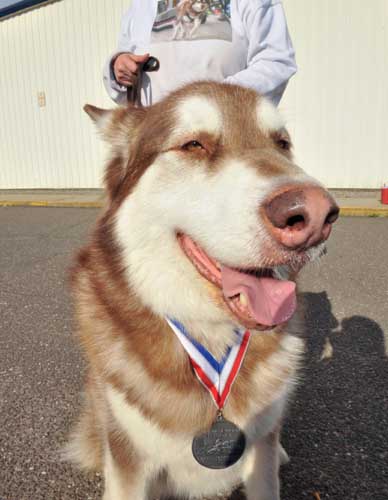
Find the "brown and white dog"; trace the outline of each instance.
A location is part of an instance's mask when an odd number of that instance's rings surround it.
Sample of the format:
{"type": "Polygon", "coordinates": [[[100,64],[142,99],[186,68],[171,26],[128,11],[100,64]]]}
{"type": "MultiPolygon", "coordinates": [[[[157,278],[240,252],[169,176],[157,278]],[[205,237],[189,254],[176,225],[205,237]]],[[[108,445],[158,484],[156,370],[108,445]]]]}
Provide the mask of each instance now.
{"type": "Polygon", "coordinates": [[[206,17],[206,13],[209,8],[209,0],[181,0],[176,7],[177,17],[173,34],[172,40],[183,38],[191,39],[202,23],[206,17]]]}
{"type": "Polygon", "coordinates": [[[183,88],[148,109],[120,108],[108,112],[89,105],[85,108],[112,149],[106,172],[107,203],[88,245],[81,251],[71,276],[80,338],[88,363],[85,403],[80,421],[69,445],[74,459],[85,467],[102,470],[105,480],[104,500],[143,500],[170,495],[199,498],[228,493],[243,482],[248,500],[279,500],[278,468],[282,453],[279,436],[285,406],[295,383],[297,366],[304,347],[302,338],[293,332],[296,318],[288,321],[295,311],[293,282],[300,267],[321,255],[339,209],[328,193],[292,161],[290,138],[276,108],[253,91],[230,85],[202,81],[183,88]],[[245,431],[248,445],[240,461],[226,470],[210,470],[196,463],[190,446],[194,437],[210,428],[218,412],[207,391],[196,379],[186,352],[164,318],[175,318],[216,357],[222,356],[234,338],[234,327],[250,328],[252,339],[224,410],[225,417],[245,431]]]}

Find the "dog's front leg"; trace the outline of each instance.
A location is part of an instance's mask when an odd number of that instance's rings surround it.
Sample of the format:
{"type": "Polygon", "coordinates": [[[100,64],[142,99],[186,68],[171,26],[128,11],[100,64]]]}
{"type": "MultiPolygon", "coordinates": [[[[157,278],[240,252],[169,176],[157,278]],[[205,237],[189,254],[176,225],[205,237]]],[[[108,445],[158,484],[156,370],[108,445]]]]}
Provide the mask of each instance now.
{"type": "Polygon", "coordinates": [[[178,21],[177,21],[174,28],[173,34],[171,38],[171,40],[176,40],[177,38],[179,26],[178,25],[178,21]]]}
{"type": "Polygon", "coordinates": [[[105,457],[104,477],[105,479],[105,488],[103,500],[147,500],[147,492],[148,482],[146,477],[144,464],[131,460],[131,464],[126,457],[126,464],[120,455],[114,454],[111,449],[107,449],[105,457]]]}
{"type": "Polygon", "coordinates": [[[201,20],[200,18],[196,18],[194,21],[194,25],[190,32],[189,33],[189,38],[192,39],[195,33],[198,29],[201,24],[201,20]]]}
{"type": "Polygon", "coordinates": [[[174,32],[172,36],[171,40],[177,40],[184,37],[183,36],[182,34],[183,32],[182,20],[177,20],[175,25],[174,32]]]}
{"type": "Polygon", "coordinates": [[[254,446],[253,455],[253,462],[245,480],[245,484],[247,500],[280,500],[279,469],[279,455],[280,445],[278,432],[272,432],[263,438],[254,446]]]}

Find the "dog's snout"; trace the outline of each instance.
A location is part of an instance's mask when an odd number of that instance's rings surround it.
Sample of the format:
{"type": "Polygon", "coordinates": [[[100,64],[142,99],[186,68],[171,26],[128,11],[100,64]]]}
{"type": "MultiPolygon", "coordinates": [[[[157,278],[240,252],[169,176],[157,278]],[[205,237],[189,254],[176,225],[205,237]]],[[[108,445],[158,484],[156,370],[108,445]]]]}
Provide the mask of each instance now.
{"type": "Polygon", "coordinates": [[[332,224],[338,219],[339,209],[331,195],[324,189],[318,186],[299,186],[286,189],[269,197],[263,204],[264,212],[269,223],[269,229],[272,236],[280,243],[284,246],[291,249],[306,249],[316,245],[324,241],[330,236],[332,224]]]}

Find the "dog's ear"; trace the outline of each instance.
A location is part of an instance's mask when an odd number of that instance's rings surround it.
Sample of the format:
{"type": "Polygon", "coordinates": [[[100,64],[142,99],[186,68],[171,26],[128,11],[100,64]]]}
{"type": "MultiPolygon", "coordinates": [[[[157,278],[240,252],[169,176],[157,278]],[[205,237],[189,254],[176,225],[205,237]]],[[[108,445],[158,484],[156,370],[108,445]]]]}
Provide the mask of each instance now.
{"type": "Polygon", "coordinates": [[[135,108],[134,106],[120,107],[110,110],[103,109],[87,104],[83,108],[96,125],[99,133],[103,140],[109,144],[111,148],[110,159],[106,167],[105,178],[105,184],[110,198],[113,199],[121,182],[124,177],[126,168],[130,157],[133,154],[132,147],[135,143],[139,128],[147,112],[145,108],[135,108]]]}
{"type": "Polygon", "coordinates": [[[110,109],[102,109],[92,105],[86,104],[83,109],[89,116],[92,120],[96,126],[100,136],[103,140],[107,142],[112,146],[114,146],[114,141],[110,130],[114,127],[113,118],[116,110],[110,109]]]}
{"type": "Polygon", "coordinates": [[[95,106],[88,104],[86,104],[83,109],[97,125],[99,128],[100,126],[102,121],[104,117],[105,117],[111,113],[112,111],[99,108],[95,106]]]}
{"type": "Polygon", "coordinates": [[[96,125],[100,136],[113,147],[123,147],[127,148],[130,144],[133,137],[138,126],[141,122],[145,114],[144,108],[135,108],[134,106],[122,107],[107,110],[99,108],[89,104],[85,104],[84,110],[96,125]]]}

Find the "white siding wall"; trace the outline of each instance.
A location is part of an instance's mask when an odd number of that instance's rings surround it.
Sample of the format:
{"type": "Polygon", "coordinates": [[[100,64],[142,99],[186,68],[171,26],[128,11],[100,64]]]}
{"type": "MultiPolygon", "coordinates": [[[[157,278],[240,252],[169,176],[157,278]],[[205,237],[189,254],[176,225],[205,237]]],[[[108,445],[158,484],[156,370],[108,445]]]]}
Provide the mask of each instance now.
{"type": "MultiPolygon", "coordinates": [[[[101,68],[107,55],[115,45],[121,16],[131,0],[62,0],[0,22],[0,188],[68,188],[99,187],[104,151],[87,116],[81,111],[83,104],[87,102],[103,106],[110,106],[101,82],[101,68]],[[46,107],[39,107],[37,93],[43,91],[46,95],[46,107]]],[[[377,0],[367,3],[363,0],[284,0],[291,34],[296,48],[299,73],[291,82],[281,105],[294,138],[297,160],[304,168],[331,187],[376,188],[388,180],[387,146],[388,142],[388,0],[377,0]]]]}
{"type": "Polygon", "coordinates": [[[296,156],[302,166],[330,187],[345,188],[379,188],[388,178],[388,0],[374,0],[367,2],[360,0],[283,0],[289,27],[296,50],[299,72],[290,83],[281,105],[294,138],[296,156]]]}
{"type": "Polygon", "coordinates": [[[0,24],[0,188],[68,188],[99,187],[102,175],[103,147],[88,117],[82,110],[83,105],[88,102],[102,106],[113,106],[105,93],[101,76],[103,63],[116,44],[121,15],[128,6],[128,0],[62,0],[1,21],[0,24]],[[39,107],[37,94],[43,90],[46,95],[46,107],[39,107]]]}

